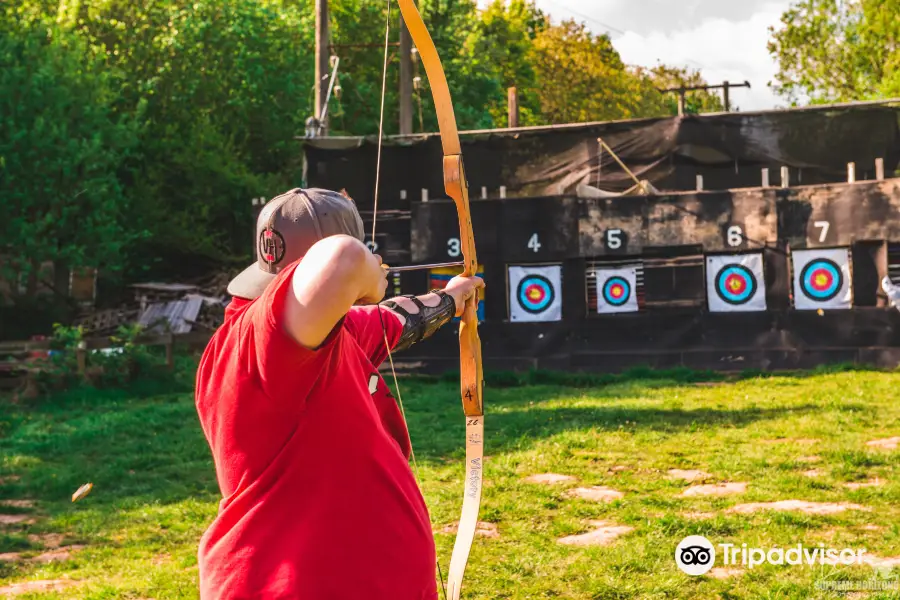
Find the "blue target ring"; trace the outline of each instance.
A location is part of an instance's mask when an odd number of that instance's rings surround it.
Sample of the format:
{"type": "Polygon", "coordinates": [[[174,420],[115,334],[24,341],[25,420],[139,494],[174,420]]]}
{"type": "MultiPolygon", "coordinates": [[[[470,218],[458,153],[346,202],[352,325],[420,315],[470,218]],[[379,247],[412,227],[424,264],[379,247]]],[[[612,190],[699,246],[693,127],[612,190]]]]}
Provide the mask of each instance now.
{"type": "Polygon", "coordinates": [[[555,296],[555,292],[552,284],[547,278],[539,275],[529,275],[522,279],[518,286],[516,296],[521,307],[526,311],[533,314],[537,314],[543,312],[554,302],[555,296]]]}
{"type": "Polygon", "coordinates": [[[811,261],[805,265],[800,274],[800,291],[813,301],[824,302],[832,299],[839,293],[843,286],[843,274],[839,266],[831,259],[820,258],[811,261]]]}
{"type": "Polygon", "coordinates": [[[612,276],[606,280],[602,287],[602,295],[605,302],[609,305],[618,307],[622,306],[628,302],[631,296],[631,285],[626,279],[620,276],[612,276]]]}
{"type": "Polygon", "coordinates": [[[752,271],[743,265],[733,263],[723,266],[717,273],[715,279],[715,290],[720,299],[727,303],[735,305],[745,304],[754,296],[757,290],[757,281],[752,271]]]}

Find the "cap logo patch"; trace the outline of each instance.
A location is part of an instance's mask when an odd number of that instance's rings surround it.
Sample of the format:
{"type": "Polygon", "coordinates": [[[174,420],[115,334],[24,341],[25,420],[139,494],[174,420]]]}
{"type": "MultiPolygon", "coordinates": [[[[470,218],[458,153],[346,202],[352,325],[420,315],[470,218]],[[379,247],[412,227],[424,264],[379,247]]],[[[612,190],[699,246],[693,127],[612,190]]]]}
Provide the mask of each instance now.
{"type": "Polygon", "coordinates": [[[285,255],[285,244],[283,236],[279,231],[272,229],[267,229],[260,232],[258,251],[260,258],[271,267],[273,267],[282,261],[285,255]]]}

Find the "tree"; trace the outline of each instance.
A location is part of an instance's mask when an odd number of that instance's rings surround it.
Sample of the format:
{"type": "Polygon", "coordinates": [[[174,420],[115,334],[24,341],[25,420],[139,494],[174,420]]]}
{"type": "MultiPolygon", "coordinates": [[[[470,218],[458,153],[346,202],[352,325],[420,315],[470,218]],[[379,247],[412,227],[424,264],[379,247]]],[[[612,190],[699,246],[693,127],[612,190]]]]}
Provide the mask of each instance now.
{"type": "Polygon", "coordinates": [[[623,119],[664,114],[666,106],[661,95],[655,90],[651,81],[626,66],[606,35],[594,35],[583,25],[570,20],[558,25],[553,25],[539,32],[535,39],[532,60],[536,75],[537,93],[540,99],[542,117],[548,123],[560,123],[623,119]]]}
{"type": "MultiPolygon", "coordinates": [[[[385,3],[366,0],[332,0],[330,7],[332,41],[342,58],[340,79],[344,98],[331,107],[333,132],[353,135],[368,135],[378,130],[381,103],[383,55],[380,45],[384,42],[385,3]],[[348,48],[341,44],[371,43],[376,47],[348,48]]],[[[441,1],[437,0],[420,0],[418,7],[438,50],[452,94],[458,125],[463,129],[485,128],[494,126],[488,106],[500,93],[489,58],[471,51],[465,37],[478,26],[476,5],[470,0],[441,1]]],[[[388,56],[387,84],[385,90],[385,134],[397,133],[399,62],[393,49],[388,56]]],[[[421,78],[421,86],[416,92],[422,107],[422,126],[414,119],[415,126],[429,132],[438,131],[430,87],[422,65],[417,63],[418,74],[421,78]]],[[[401,13],[393,2],[390,27],[392,43],[399,38],[401,13]]]]}
{"type": "Polygon", "coordinates": [[[235,0],[227,3],[180,0],[85,0],[69,3],[26,0],[19,9],[21,15],[44,15],[95,49],[108,72],[117,74],[119,90],[114,106],[116,116],[135,115],[140,106],[141,134],[135,156],[119,173],[133,207],[131,227],[151,232],[142,242],[129,248],[135,268],[152,268],[157,264],[165,276],[189,275],[194,271],[235,258],[244,262],[252,249],[247,232],[251,213],[250,197],[270,196],[300,182],[302,169],[296,137],[311,113],[313,73],[312,7],[305,3],[295,7],[275,0],[235,0]]]}
{"type": "Polygon", "coordinates": [[[900,93],[900,0],[804,0],[794,5],[782,15],[780,29],[770,28],[769,51],[777,61],[779,69],[773,88],[781,95],[795,103],[805,98],[814,103],[882,98],[900,93]]]}
{"type": "Polygon", "coordinates": [[[504,0],[494,0],[480,15],[477,25],[469,35],[466,44],[466,53],[484,72],[490,72],[497,83],[496,95],[489,100],[489,110],[495,127],[508,124],[508,117],[505,90],[513,86],[517,87],[520,115],[520,125],[543,125],[536,73],[531,60],[535,39],[539,33],[550,26],[548,19],[536,6],[532,0],[511,0],[508,5],[504,0]]]}
{"type": "Polygon", "coordinates": [[[6,21],[0,29],[0,210],[4,215],[0,222],[0,255],[0,278],[18,285],[11,286],[14,297],[22,284],[25,300],[35,297],[41,265],[53,261],[57,275],[79,266],[93,266],[112,271],[123,268],[126,248],[140,233],[129,227],[130,206],[116,173],[135,146],[138,130],[133,118],[112,114],[117,97],[118,82],[78,37],[61,30],[55,24],[38,20],[30,22],[6,21]]]}

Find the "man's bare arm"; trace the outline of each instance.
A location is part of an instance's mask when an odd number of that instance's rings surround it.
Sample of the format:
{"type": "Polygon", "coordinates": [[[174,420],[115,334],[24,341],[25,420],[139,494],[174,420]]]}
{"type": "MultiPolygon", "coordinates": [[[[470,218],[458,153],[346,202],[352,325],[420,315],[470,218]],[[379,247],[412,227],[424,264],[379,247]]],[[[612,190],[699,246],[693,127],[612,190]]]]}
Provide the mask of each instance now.
{"type": "Polygon", "coordinates": [[[381,266],[381,258],[373,254],[358,240],[349,236],[339,235],[326,238],[313,245],[297,267],[292,277],[291,290],[286,297],[282,322],[285,330],[297,343],[311,350],[321,345],[335,326],[354,304],[378,302],[383,296],[387,285],[386,273],[381,266]]]}

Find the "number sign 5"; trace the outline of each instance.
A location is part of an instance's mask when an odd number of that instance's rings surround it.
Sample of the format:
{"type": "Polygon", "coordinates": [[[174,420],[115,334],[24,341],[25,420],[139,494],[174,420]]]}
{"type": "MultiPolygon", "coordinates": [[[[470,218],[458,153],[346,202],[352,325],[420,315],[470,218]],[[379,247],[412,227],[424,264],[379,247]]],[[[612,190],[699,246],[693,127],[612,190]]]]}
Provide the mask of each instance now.
{"type": "Polygon", "coordinates": [[[604,240],[606,248],[610,250],[620,250],[623,248],[625,241],[625,233],[620,229],[614,228],[606,230],[604,240]]]}

